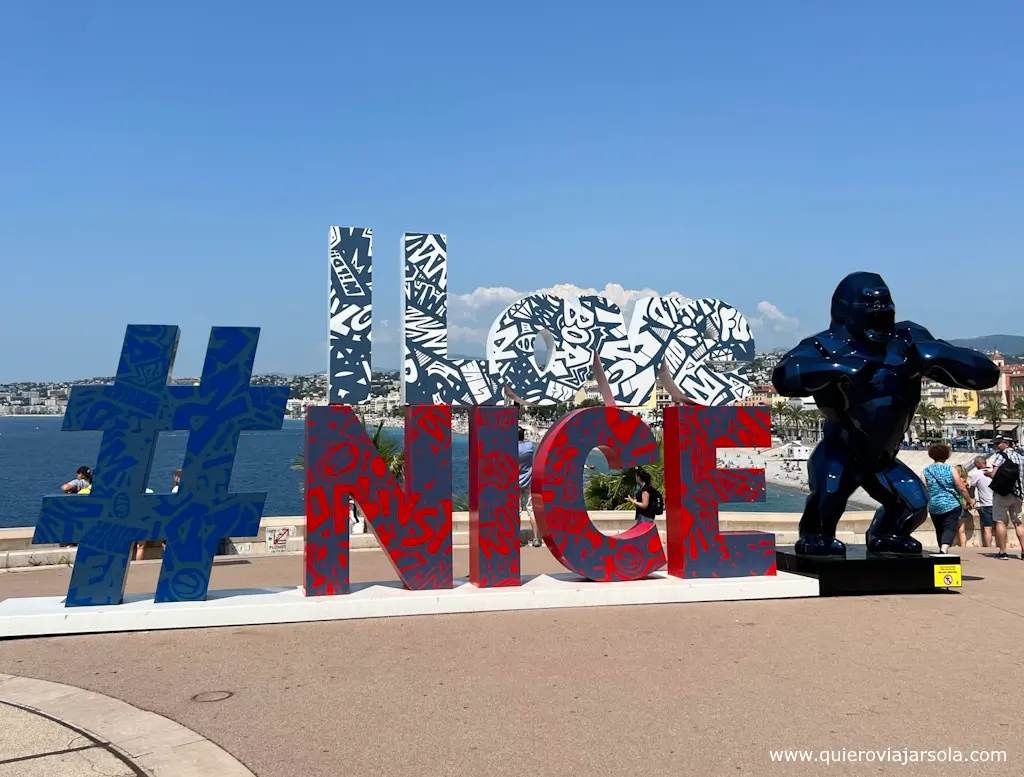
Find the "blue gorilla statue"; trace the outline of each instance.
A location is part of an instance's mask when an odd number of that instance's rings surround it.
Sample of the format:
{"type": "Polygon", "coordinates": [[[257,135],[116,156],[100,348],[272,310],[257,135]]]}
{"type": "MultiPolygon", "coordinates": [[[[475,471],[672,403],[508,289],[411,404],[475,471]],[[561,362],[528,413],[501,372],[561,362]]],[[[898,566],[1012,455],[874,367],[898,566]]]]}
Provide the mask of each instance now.
{"type": "Polygon", "coordinates": [[[950,387],[983,390],[998,384],[999,368],[981,353],[937,340],[923,326],[907,321],[897,323],[891,292],[879,274],[860,272],[844,277],[832,295],[830,328],[802,341],[779,362],[771,377],[778,394],[789,397],[812,397],[825,418],[824,435],[808,462],[810,492],[800,523],[795,552],[814,555],[845,555],[845,545],[834,536],[850,495],[861,485],[880,505],[866,534],[867,551],[872,553],[919,554],[923,546],[910,536],[926,518],[927,496],[919,476],[895,457],[920,403],[922,378],[926,377],[950,387]]]}

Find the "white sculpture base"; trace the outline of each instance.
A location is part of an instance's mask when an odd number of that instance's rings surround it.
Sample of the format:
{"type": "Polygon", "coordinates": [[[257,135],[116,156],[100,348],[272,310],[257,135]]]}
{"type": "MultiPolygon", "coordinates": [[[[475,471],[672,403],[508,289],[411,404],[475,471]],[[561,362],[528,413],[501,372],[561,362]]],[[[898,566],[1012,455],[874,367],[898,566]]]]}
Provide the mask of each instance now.
{"type": "Polygon", "coordinates": [[[819,593],[817,579],[779,572],[777,576],[684,580],[659,572],[642,581],[603,583],[587,582],[571,574],[527,576],[520,587],[481,589],[460,578],[453,589],[434,591],[408,591],[397,582],[353,584],[350,595],[305,597],[301,588],[268,588],[210,591],[207,601],[155,604],[151,595],[127,595],[122,605],[66,608],[63,597],[13,598],[0,602],[0,638],[65,634],[135,631],[357,619],[400,616],[603,606],[816,597],[819,593]]]}

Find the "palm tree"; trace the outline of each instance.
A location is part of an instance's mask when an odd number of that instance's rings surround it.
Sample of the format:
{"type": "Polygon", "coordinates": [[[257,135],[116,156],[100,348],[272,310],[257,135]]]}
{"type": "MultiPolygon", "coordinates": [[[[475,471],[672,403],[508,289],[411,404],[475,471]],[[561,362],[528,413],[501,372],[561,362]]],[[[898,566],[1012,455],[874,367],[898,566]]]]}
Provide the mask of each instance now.
{"type": "Polygon", "coordinates": [[[1006,405],[998,399],[994,398],[988,398],[982,401],[975,416],[988,421],[993,425],[993,440],[998,432],[998,425],[1005,416],[1007,409],[1006,405]]]}
{"type": "Polygon", "coordinates": [[[788,403],[784,401],[777,401],[771,405],[770,411],[773,425],[782,432],[785,426],[785,422],[789,417],[790,408],[788,403]]]}
{"type": "Polygon", "coordinates": [[[945,416],[943,412],[933,404],[925,402],[919,405],[916,413],[916,417],[923,427],[923,433],[922,437],[926,440],[928,439],[928,423],[940,424],[945,420],[945,416]]]}
{"type": "MultiPolygon", "coordinates": [[[[625,500],[627,496],[633,496],[637,488],[636,467],[604,474],[595,474],[587,480],[584,491],[585,504],[589,510],[634,510],[634,506],[625,500]]],[[[643,469],[651,474],[652,481],[651,485],[663,493],[665,477],[664,464],[664,441],[660,440],[658,459],[655,463],[643,465],[643,469]]]]}
{"type": "Polygon", "coordinates": [[[625,500],[627,496],[633,496],[636,489],[635,469],[630,469],[604,474],[595,474],[587,480],[584,491],[585,504],[589,510],[630,510],[635,508],[625,500]]]}
{"type": "Polygon", "coordinates": [[[1024,398],[1017,398],[1014,403],[1011,410],[1018,423],[1016,434],[1018,442],[1021,440],[1021,425],[1024,424],[1024,398]]]}
{"type": "Polygon", "coordinates": [[[814,438],[816,441],[821,440],[823,433],[823,427],[825,420],[824,414],[819,409],[815,408],[806,410],[807,418],[809,426],[813,427],[814,431],[814,438]]]}
{"type": "Polygon", "coordinates": [[[797,438],[801,436],[801,426],[809,422],[809,412],[801,407],[793,407],[791,406],[788,411],[789,417],[793,424],[797,438]]]}

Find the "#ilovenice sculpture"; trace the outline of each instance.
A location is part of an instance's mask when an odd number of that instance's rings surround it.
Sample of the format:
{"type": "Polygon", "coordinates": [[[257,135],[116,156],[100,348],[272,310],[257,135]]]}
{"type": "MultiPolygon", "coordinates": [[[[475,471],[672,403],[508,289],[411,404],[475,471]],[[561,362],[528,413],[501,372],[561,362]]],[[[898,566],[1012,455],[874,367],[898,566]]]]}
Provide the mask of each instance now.
{"type": "Polygon", "coordinates": [[[926,518],[927,495],[919,476],[895,457],[921,400],[922,377],[953,387],[983,391],[998,384],[999,368],[983,354],[936,339],[923,327],[910,321],[896,322],[894,305],[889,288],[878,274],[859,272],[844,277],[832,295],[830,328],[803,340],[778,363],[771,380],[781,396],[812,397],[825,418],[824,435],[808,462],[810,494],[800,523],[796,554],[845,556],[846,546],[834,536],[850,495],[860,486],[880,504],[866,535],[867,553],[920,554],[923,546],[910,536],[926,518]]]}

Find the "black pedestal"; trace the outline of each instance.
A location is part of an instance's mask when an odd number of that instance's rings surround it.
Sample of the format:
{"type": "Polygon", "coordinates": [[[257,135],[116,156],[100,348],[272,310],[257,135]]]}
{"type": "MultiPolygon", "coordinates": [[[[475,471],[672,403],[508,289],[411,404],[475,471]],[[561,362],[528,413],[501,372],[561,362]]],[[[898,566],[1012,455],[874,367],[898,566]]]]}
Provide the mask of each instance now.
{"type": "Polygon", "coordinates": [[[845,557],[797,555],[792,547],[778,548],[776,554],[777,570],[818,578],[821,596],[833,596],[867,594],[933,593],[962,586],[961,562],[959,556],[922,554],[911,556],[900,556],[868,554],[864,545],[849,545],[845,557]]]}

